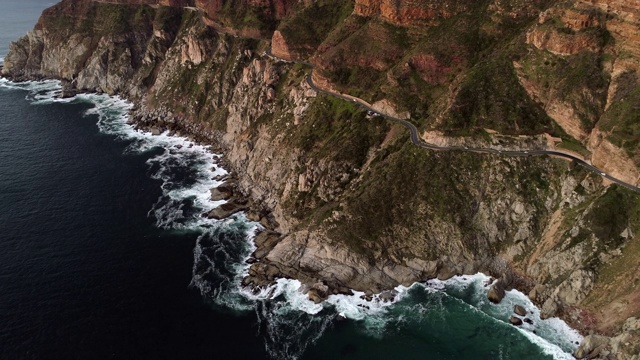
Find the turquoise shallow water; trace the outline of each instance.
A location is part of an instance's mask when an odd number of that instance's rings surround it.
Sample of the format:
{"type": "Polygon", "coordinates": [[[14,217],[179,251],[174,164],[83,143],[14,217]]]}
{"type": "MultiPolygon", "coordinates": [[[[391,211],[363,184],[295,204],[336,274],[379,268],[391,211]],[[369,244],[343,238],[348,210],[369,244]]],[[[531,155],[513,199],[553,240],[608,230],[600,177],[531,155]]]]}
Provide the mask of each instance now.
{"type": "MultiPolygon", "coordinates": [[[[59,87],[55,82],[23,84],[0,81],[0,231],[0,295],[0,358],[15,359],[129,358],[242,359],[338,359],[530,359],[567,358],[580,337],[558,320],[539,321],[535,308],[521,295],[513,291],[499,307],[485,302],[486,276],[475,275],[399,289],[396,303],[368,302],[358,296],[332,296],[324,306],[306,301],[296,281],[283,281],[255,296],[238,286],[246,267],[243,261],[252,252],[251,236],[257,227],[240,216],[220,222],[203,219],[200,212],[219,205],[207,199],[208,189],[218,184],[211,178],[226,171],[216,165],[219,156],[185,139],[137,133],[126,124],[127,103],[119,99],[87,94],[68,100],[54,100],[59,87]],[[506,323],[514,303],[527,306],[535,325],[517,329],[506,323]]],[[[8,42],[31,28],[41,10],[52,2],[33,0],[5,0],[0,18],[0,57],[7,53],[8,42]]]]}

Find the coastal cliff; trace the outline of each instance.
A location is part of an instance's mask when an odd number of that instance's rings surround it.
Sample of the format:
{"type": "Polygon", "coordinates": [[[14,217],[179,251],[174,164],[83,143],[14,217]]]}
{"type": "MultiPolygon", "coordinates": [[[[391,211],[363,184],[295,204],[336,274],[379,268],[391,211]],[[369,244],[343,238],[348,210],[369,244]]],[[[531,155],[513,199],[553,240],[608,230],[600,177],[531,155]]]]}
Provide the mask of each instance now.
{"type": "Polygon", "coordinates": [[[378,292],[403,284],[481,271],[495,276],[504,287],[523,290],[542,307],[544,316],[561,316],[578,329],[612,336],[581,347],[586,354],[596,350],[626,359],[639,351],[640,333],[634,317],[640,316],[638,276],[640,197],[630,190],[603,182],[600,176],[569,162],[548,157],[508,157],[459,151],[439,152],[414,147],[404,126],[368,114],[352,103],[317,91],[307,83],[308,65],[278,61],[264,54],[272,44],[275,56],[307,60],[316,66],[313,74],[333,88],[407,114],[420,129],[463,145],[543,148],[545,131],[592,154],[592,162],[637,184],[632,119],[626,117],[635,104],[634,49],[624,38],[628,22],[638,21],[634,4],[608,3],[616,15],[606,21],[616,31],[615,51],[629,53],[609,67],[605,55],[612,46],[587,39],[601,21],[578,15],[605,5],[578,1],[567,8],[548,2],[488,2],[471,6],[464,2],[315,1],[203,1],[190,2],[65,0],[45,11],[34,30],[11,46],[2,74],[17,80],[53,78],[62,80],[68,92],[79,90],[121,95],[137,104],[131,118],[138,126],[156,132],[166,130],[191,136],[220,148],[238,183],[238,189],[254,202],[249,215],[270,229],[258,235],[255,259],[245,283],[260,287],[279,277],[295,277],[312,288],[317,298],[351,289],[378,292]],[[570,78],[567,71],[544,71],[547,61],[565,69],[600,69],[595,79],[570,78]],[[560,23],[547,17],[586,28],[573,36],[585,42],[560,39],[567,33],[550,28],[560,23]],[[544,85],[550,88],[576,96],[558,97],[544,85]],[[476,14],[483,14],[481,23],[469,22],[476,14]],[[474,41],[482,41],[483,49],[475,48],[474,41]],[[499,130],[502,139],[486,129],[499,130]],[[484,32],[468,37],[480,27],[484,32]]]}

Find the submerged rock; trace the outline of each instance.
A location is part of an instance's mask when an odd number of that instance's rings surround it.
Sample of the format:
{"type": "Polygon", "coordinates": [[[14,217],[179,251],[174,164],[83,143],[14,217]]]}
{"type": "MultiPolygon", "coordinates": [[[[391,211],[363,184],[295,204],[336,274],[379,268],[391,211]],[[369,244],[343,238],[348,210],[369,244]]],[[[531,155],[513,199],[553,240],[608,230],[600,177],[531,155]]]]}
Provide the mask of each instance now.
{"type": "Polygon", "coordinates": [[[397,291],[393,290],[388,290],[390,291],[385,291],[380,294],[379,297],[382,301],[386,302],[390,302],[394,300],[397,294],[397,291]]]}

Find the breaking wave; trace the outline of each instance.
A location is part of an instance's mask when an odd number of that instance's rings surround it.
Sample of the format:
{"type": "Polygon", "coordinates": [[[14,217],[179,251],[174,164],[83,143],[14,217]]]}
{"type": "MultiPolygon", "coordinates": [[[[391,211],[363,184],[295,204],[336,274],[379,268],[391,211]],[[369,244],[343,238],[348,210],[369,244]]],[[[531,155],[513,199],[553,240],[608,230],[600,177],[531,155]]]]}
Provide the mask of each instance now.
{"type": "MultiPolygon", "coordinates": [[[[407,327],[423,329],[429,322],[445,328],[452,323],[453,311],[463,312],[487,324],[501,332],[524,338],[539,348],[542,354],[555,359],[568,359],[582,337],[559,319],[540,320],[540,312],[525,295],[515,290],[508,292],[503,302],[495,306],[486,300],[488,277],[482,274],[458,277],[443,282],[435,280],[409,287],[397,286],[392,300],[379,295],[368,297],[363,293],[355,292],[351,295],[332,295],[324,302],[316,305],[303,292],[303,286],[298,280],[278,279],[273,285],[255,292],[242,286],[242,279],[248,274],[249,266],[247,260],[255,249],[252,239],[261,226],[248,220],[242,213],[223,220],[213,220],[201,215],[225,203],[211,200],[209,190],[222,184],[221,178],[228,172],[219,165],[221,155],[213,153],[210,148],[185,138],[165,133],[156,135],[136,129],[128,123],[128,114],[133,104],[119,97],[97,94],[80,94],[70,98],[61,98],[61,85],[56,81],[14,83],[0,77],[0,88],[27,91],[26,98],[34,105],[57,103],[89,103],[94,106],[85,112],[87,116],[95,116],[100,131],[128,143],[126,153],[148,156],[149,176],[161,182],[162,194],[148,213],[160,228],[173,231],[190,231],[199,233],[194,250],[191,286],[199,291],[205,299],[218,308],[243,314],[254,313],[258,320],[258,331],[264,339],[266,349],[270,356],[277,359],[298,359],[308,349],[316,344],[326,332],[340,322],[349,321],[365,336],[376,339],[392,336],[407,327]],[[515,304],[524,306],[532,323],[526,323],[515,329],[508,322],[515,304]]],[[[510,350],[500,345],[495,351],[496,358],[511,358],[510,350]]]]}

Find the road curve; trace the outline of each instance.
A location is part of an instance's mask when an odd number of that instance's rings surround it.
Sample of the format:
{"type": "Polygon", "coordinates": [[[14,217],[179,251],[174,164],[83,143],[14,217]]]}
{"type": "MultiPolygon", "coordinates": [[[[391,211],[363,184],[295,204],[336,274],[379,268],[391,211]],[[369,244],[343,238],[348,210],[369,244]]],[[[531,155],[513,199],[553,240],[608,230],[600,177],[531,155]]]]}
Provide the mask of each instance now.
{"type": "Polygon", "coordinates": [[[640,193],[640,188],[632,184],[623,181],[605,173],[604,171],[569,153],[553,150],[531,150],[509,151],[487,148],[478,148],[459,146],[448,147],[428,143],[421,139],[419,135],[418,130],[411,122],[386,114],[381,113],[356,97],[346,96],[342,94],[321,88],[314,84],[312,77],[314,66],[308,62],[300,61],[293,61],[275,56],[269,48],[265,53],[265,55],[281,61],[304,64],[312,69],[307,76],[306,79],[311,88],[319,92],[327,94],[357,104],[364,109],[375,113],[384,118],[400,123],[409,130],[412,143],[419,147],[432,150],[447,151],[458,151],[493,154],[516,157],[531,156],[544,156],[542,155],[554,156],[571,160],[596,174],[630,190],[640,193]]]}

